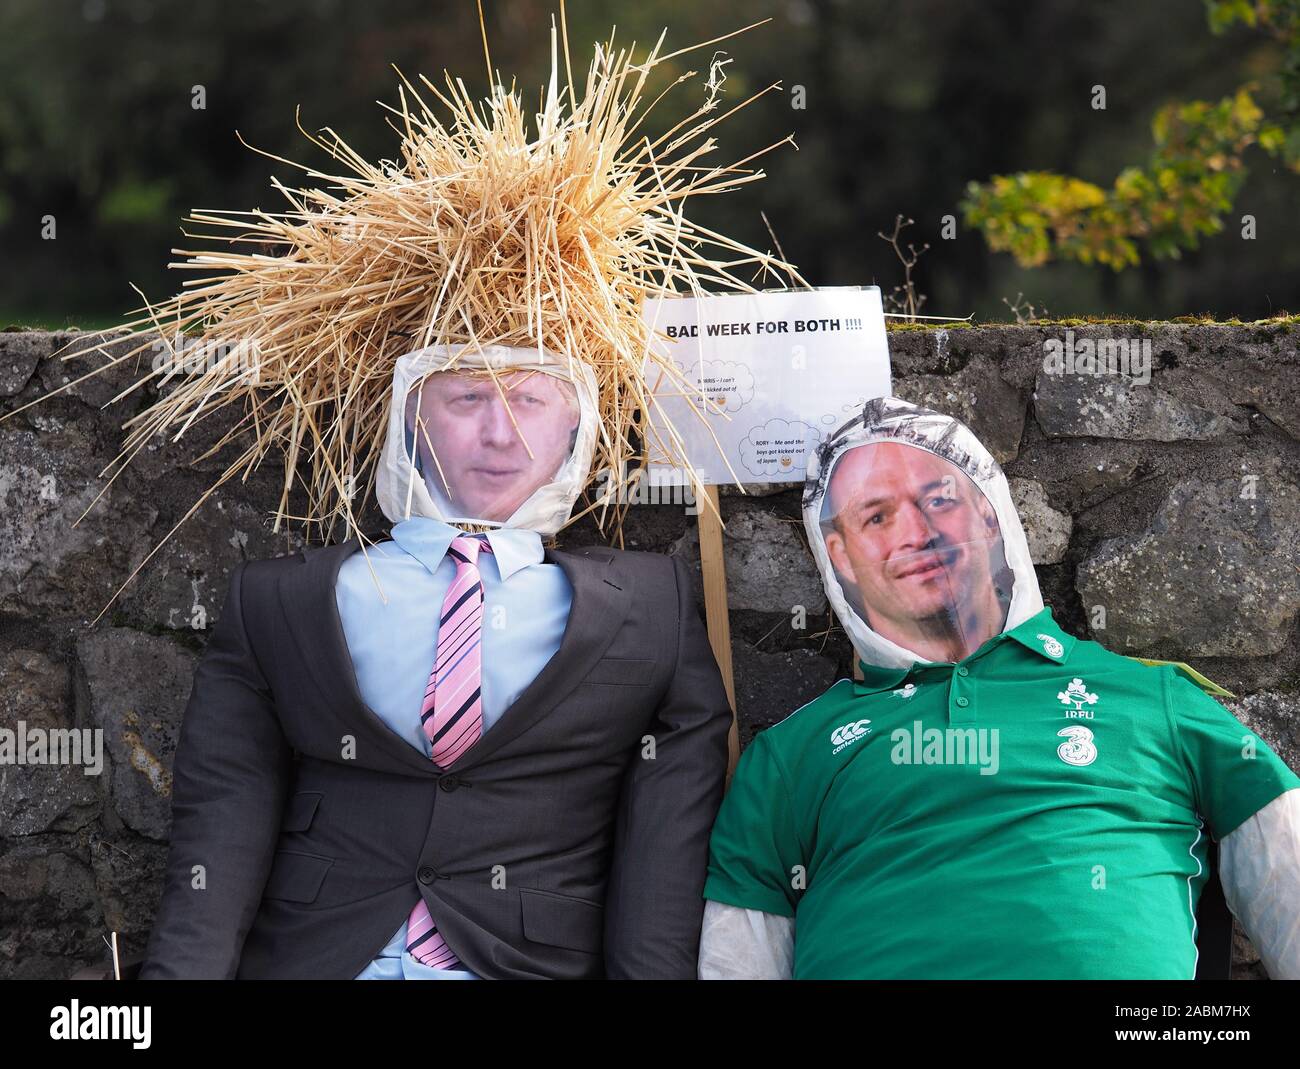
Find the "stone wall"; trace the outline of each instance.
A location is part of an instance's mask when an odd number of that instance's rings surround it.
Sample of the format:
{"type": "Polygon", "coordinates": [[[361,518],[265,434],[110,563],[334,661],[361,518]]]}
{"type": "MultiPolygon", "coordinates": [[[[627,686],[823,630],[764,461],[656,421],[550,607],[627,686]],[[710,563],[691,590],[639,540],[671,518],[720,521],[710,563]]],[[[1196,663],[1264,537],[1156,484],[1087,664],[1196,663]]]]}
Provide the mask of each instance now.
{"type": "MultiPolygon", "coordinates": [[[[121,424],[152,400],[140,390],[102,409],[137,373],[122,369],[75,384],[99,359],[54,360],[50,353],[71,341],[84,348],[89,335],[0,332],[0,416],[67,382],[67,391],[0,423],[0,723],[103,728],[107,755],[102,775],[88,776],[78,767],[0,765],[0,977],[55,978],[106,958],[102,935],[117,930],[129,955],[142,949],[157,901],[168,833],[170,767],[180,718],[207,629],[218,619],[230,569],[239,560],[295,552],[303,543],[297,531],[272,533],[268,519],[280,497],[279,477],[270,465],[222,488],[168,541],[101,617],[116,590],[224,468],[226,456],[196,460],[229,425],[214,417],[165,450],[152,441],[118,478],[106,469],[126,439],[121,424]]],[[[1065,628],[1121,652],[1188,661],[1241,697],[1227,704],[1295,768],[1300,766],[1300,433],[1300,324],[1284,321],[1255,325],[1157,324],[1038,325],[892,331],[895,394],[967,420],[1004,466],[1026,525],[1045,598],[1065,628]],[[1153,363],[1149,384],[1137,386],[1114,375],[1054,374],[1044,368],[1053,343],[1109,340],[1149,341],[1153,363]]],[[[803,536],[797,491],[769,487],[723,494],[734,661],[743,743],[850,671],[849,646],[831,618],[803,536]],[[793,629],[796,605],[807,609],[807,627],[793,629]]],[[[625,547],[682,554],[698,570],[696,523],[679,506],[632,507],[623,534],[625,547]]],[[[586,520],[561,533],[562,547],[601,541],[586,520]]],[[[1259,976],[1257,954],[1239,937],[1235,973],[1259,976]]],[[[364,525],[377,538],[386,527],[374,508],[364,525]]]]}

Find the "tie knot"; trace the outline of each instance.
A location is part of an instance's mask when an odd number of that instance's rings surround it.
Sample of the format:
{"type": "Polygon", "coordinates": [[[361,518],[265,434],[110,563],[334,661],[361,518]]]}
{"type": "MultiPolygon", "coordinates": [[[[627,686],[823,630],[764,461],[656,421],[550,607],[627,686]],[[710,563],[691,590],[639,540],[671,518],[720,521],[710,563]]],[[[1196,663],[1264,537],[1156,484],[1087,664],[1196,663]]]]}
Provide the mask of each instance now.
{"type": "Polygon", "coordinates": [[[451,542],[448,553],[456,560],[470,565],[474,565],[480,552],[493,552],[485,534],[463,534],[454,538],[451,542]]]}

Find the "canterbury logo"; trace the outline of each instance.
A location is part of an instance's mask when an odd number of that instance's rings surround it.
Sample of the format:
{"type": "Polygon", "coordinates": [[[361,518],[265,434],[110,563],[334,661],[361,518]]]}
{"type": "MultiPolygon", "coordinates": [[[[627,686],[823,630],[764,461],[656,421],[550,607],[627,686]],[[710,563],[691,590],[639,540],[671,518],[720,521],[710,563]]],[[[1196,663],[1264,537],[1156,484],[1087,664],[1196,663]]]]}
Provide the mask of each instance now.
{"type": "Polygon", "coordinates": [[[870,729],[867,725],[872,722],[866,718],[836,728],[830,736],[834,747],[832,752],[837,753],[854,742],[868,734],[870,729]]]}

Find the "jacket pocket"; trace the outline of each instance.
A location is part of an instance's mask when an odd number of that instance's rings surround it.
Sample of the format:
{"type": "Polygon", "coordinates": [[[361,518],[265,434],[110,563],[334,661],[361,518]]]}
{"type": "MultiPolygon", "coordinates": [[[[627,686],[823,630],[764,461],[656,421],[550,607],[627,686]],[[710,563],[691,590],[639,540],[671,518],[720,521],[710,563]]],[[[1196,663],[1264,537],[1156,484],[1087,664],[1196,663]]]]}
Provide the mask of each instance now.
{"type": "Polygon", "coordinates": [[[637,686],[649,685],[657,661],[651,659],[603,658],[594,664],[582,681],[587,684],[637,686]]]}
{"type": "Polygon", "coordinates": [[[311,791],[304,791],[293,794],[287,802],[282,823],[282,830],[288,832],[304,832],[310,827],[316,811],[323,796],[323,792],[311,791]]]}
{"type": "Polygon", "coordinates": [[[520,888],[520,893],[523,933],[526,939],[536,942],[594,954],[600,953],[603,945],[604,904],[543,890],[520,888]]]}
{"type": "Polygon", "coordinates": [[[319,893],[325,876],[334,863],[334,859],[308,853],[280,850],[275,853],[272,869],[263,893],[264,898],[307,903],[315,900],[319,893]]]}

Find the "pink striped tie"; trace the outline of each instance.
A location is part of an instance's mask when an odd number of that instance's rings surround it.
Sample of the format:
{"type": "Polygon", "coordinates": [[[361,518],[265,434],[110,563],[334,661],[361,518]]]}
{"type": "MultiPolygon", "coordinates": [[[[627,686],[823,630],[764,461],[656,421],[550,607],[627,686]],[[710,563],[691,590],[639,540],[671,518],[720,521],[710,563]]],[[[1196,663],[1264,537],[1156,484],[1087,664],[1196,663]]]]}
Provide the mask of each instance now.
{"type": "MultiPolygon", "coordinates": [[[[452,540],[448,553],[456,563],[456,575],[444,599],[439,624],[436,658],[421,709],[421,725],[431,744],[431,759],[443,769],[451,765],[482,736],[481,665],[481,628],[483,597],[477,558],[480,551],[493,552],[484,535],[461,535],[452,540]]],[[[408,917],[407,950],[417,961],[432,968],[449,969],[462,965],[438,930],[422,897],[408,917]]]]}

